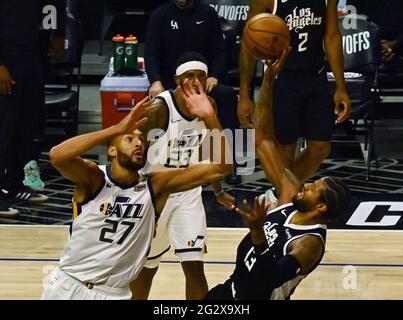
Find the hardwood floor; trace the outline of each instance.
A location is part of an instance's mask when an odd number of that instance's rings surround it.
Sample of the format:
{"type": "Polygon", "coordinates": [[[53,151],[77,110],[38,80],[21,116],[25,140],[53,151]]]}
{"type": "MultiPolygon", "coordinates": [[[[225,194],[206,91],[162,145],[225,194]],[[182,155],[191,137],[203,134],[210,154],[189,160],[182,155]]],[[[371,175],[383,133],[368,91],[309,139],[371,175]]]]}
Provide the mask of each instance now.
{"type": "MultiPolygon", "coordinates": [[[[325,256],[320,266],[299,285],[292,299],[403,299],[403,232],[395,231],[378,232],[372,231],[361,231],[329,230],[325,256]]],[[[45,278],[57,264],[68,236],[68,227],[30,226],[2,226],[0,228],[0,240],[2,244],[0,248],[0,299],[39,299],[42,291],[42,284],[45,278]]],[[[205,260],[205,271],[210,288],[226,279],[235,267],[236,248],[247,229],[235,229],[209,228],[208,253],[205,260]]],[[[180,265],[171,251],[163,257],[163,261],[156,276],[150,296],[151,299],[184,299],[184,278],[180,265]]]]}

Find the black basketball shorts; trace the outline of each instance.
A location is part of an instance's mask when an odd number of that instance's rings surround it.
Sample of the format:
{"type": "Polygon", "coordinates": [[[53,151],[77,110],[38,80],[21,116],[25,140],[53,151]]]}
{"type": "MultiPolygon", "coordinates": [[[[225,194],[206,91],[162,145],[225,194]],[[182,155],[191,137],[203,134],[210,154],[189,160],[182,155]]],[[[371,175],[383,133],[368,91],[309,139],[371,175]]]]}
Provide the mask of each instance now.
{"type": "Polygon", "coordinates": [[[273,99],[273,112],[274,128],[276,136],[280,144],[292,144],[296,142],[300,136],[308,140],[321,141],[329,141],[334,130],[336,117],[334,113],[334,104],[328,84],[326,72],[296,71],[282,70],[274,84],[273,99]]]}

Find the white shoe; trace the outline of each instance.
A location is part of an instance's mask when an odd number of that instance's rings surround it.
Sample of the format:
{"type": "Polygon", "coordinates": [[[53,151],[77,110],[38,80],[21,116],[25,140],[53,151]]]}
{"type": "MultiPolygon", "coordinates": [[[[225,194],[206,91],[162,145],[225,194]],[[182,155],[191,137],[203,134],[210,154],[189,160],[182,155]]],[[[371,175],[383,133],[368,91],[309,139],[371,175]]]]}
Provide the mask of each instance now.
{"type": "Polygon", "coordinates": [[[0,199],[0,217],[8,218],[17,216],[19,212],[18,210],[9,206],[8,203],[1,198],[0,199]]]}
{"type": "Polygon", "coordinates": [[[275,190],[274,187],[269,189],[265,192],[266,193],[260,195],[259,198],[259,202],[260,204],[265,197],[266,199],[266,203],[270,204],[269,205],[269,207],[268,212],[278,207],[278,199],[275,194],[275,190]]]}

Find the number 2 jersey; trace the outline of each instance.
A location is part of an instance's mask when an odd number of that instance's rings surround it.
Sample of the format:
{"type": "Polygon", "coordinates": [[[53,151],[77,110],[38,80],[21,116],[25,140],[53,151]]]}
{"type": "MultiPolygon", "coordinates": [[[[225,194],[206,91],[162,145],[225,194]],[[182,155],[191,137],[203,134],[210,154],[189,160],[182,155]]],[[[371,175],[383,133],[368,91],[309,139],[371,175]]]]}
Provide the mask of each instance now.
{"type": "MultiPolygon", "coordinates": [[[[243,239],[239,245],[237,251],[236,267],[233,273],[224,285],[228,287],[228,292],[232,292],[232,298],[241,300],[246,299],[288,299],[294,291],[299,282],[307,275],[301,275],[299,270],[289,270],[288,266],[283,264],[278,264],[279,260],[287,255],[288,245],[293,241],[303,236],[308,235],[318,236],[321,240],[323,244],[323,250],[321,258],[323,257],[326,238],[326,226],[321,224],[313,225],[299,225],[291,224],[290,221],[297,211],[293,204],[289,203],[272,210],[267,214],[263,228],[267,242],[267,245],[263,253],[257,256],[249,232],[243,239]],[[273,260],[277,263],[277,267],[273,268],[273,260]]],[[[313,271],[319,263],[321,259],[317,263],[309,272],[313,271]]]]}
{"type": "Polygon", "coordinates": [[[323,42],[326,28],[326,16],[327,0],[274,0],[274,5],[273,14],[274,14],[284,19],[290,31],[290,43],[292,49],[283,68],[285,70],[319,70],[323,67],[325,54],[323,42]]]}
{"type": "Polygon", "coordinates": [[[110,166],[99,166],[104,173],[105,178],[98,190],[87,201],[80,203],[73,203],[74,219],[70,231],[70,235],[60,262],[60,269],[72,277],[84,283],[87,282],[117,288],[127,287],[130,282],[135,279],[145,263],[154,233],[155,221],[154,197],[149,176],[140,174],[138,183],[130,185],[122,185],[113,179],[110,166]]]}

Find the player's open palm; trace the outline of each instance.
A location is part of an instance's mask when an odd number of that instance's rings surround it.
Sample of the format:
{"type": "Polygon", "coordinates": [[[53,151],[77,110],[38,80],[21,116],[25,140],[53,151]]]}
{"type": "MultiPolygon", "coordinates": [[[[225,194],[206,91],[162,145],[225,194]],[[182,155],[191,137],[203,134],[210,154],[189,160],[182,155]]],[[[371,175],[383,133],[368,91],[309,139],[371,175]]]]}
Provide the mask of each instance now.
{"type": "Polygon", "coordinates": [[[243,200],[244,207],[244,211],[236,207],[236,212],[238,212],[244,219],[248,225],[251,230],[257,230],[262,228],[265,220],[266,214],[269,208],[269,204],[266,204],[266,199],[264,198],[260,204],[257,196],[256,198],[255,196],[254,205],[252,209],[246,200],[243,200]]]}
{"type": "Polygon", "coordinates": [[[134,106],[126,117],[117,124],[118,131],[122,134],[127,134],[132,133],[147,122],[147,118],[144,116],[146,112],[152,101],[147,97],[146,97],[134,106]]]}
{"type": "Polygon", "coordinates": [[[183,87],[178,89],[180,93],[186,102],[186,107],[192,115],[199,117],[201,119],[205,119],[215,114],[214,109],[199,80],[196,79],[194,82],[194,86],[187,78],[183,83],[183,87]]]}

